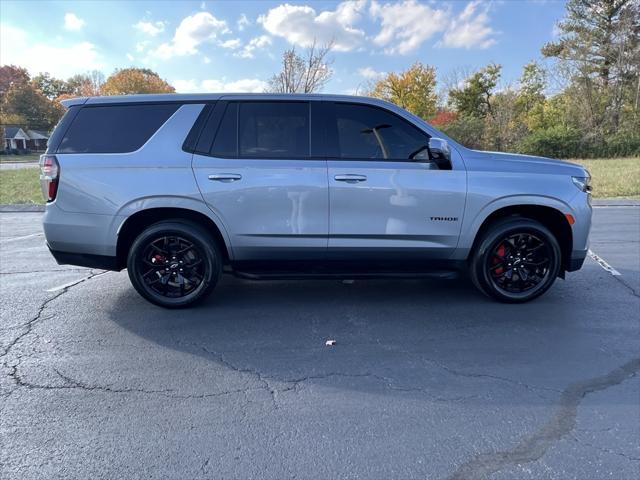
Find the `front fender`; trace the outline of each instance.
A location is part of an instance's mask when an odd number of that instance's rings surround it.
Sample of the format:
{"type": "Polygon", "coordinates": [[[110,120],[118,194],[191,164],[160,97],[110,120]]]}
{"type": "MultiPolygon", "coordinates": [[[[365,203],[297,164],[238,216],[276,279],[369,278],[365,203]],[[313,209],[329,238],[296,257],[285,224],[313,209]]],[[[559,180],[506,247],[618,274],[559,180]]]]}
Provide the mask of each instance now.
{"type": "Polygon", "coordinates": [[[576,215],[569,203],[557,198],[543,195],[521,194],[512,194],[493,199],[484,203],[480,204],[477,199],[472,199],[468,203],[468,207],[461,230],[461,234],[458,248],[452,258],[459,259],[466,259],[470,252],[480,228],[487,218],[497,211],[504,208],[523,205],[532,206],[540,206],[552,208],[564,214],[569,213],[576,215]]]}

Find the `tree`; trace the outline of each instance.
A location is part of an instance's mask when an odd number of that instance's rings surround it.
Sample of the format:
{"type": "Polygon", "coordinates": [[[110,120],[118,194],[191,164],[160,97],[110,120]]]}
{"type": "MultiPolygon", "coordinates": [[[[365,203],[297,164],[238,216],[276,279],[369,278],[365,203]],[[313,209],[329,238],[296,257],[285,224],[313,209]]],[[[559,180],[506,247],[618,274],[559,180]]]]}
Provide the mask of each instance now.
{"type": "Polygon", "coordinates": [[[38,90],[30,83],[22,85],[15,85],[11,87],[4,97],[2,104],[2,110],[3,114],[8,114],[17,115],[23,118],[27,128],[49,130],[57,123],[63,112],[62,107],[58,104],[49,100],[38,90]]]}
{"type": "Polygon", "coordinates": [[[105,82],[105,78],[103,73],[97,70],[93,70],[83,74],[77,74],[69,78],[66,83],[67,83],[69,90],[66,95],[73,96],[97,96],[101,95],[102,87],[105,82]]]}
{"type": "Polygon", "coordinates": [[[333,42],[318,48],[314,40],[313,45],[308,49],[304,57],[298,54],[294,48],[287,50],[283,53],[282,68],[280,72],[276,74],[268,81],[267,92],[276,93],[311,93],[319,91],[324,87],[331,77],[333,73],[330,67],[332,61],[327,58],[333,47],[333,42]]]}
{"type": "Polygon", "coordinates": [[[24,68],[12,65],[5,65],[0,68],[0,102],[11,87],[19,85],[25,85],[29,83],[30,77],[26,69],[24,68]]]}
{"type": "Polygon", "coordinates": [[[484,118],[488,115],[492,115],[492,96],[501,74],[501,65],[491,64],[484,68],[479,70],[466,79],[463,86],[451,89],[449,93],[449,102],[460,115],[480,118],[484,118]]]}
{"type": "Polygon", "coordinates": [[[369,96],[383,99],[391,102],[426,120],[434,116],[437,110],[436,77],[435,69],[431,66],[426,66],[419,62],[415,62],[409,69],[399,73],[390,73],[376,82],[368,93],[369,96]]]}
{"type": "Polygon", "coordinates": [[[636,0],[568,0],[566,17],[558,26],[561,34],[558,40],[545,45],[542,49],[543,56],[557,58],[576,94],[575,102],[582,104],[581,110],[585,113],[583,130],[594,136],[603,137],[618,130],[623,115],[630,114],[638,126],[638,93],[640,89],[640,3],[636,0]]]}
{"type": "Polygon", "coordinates": [[[51,77],[50,74],[45,72],[46,73],[40,73],[31,80],[33,86],[38,90],[46,97],[52,101],[61,95],[70,93],[71,90],[68,84],[63,80],[51,77]]]}
{"type": "Polygon", "coordinates": [[[536,62],[532,61],[524,66],[522,74],[519,81],[519,87],[515,101],[513,106],[519,118],[519,121],[526,126],[529,130],[533,130],[543,124],[544,120],[544,108],[546,99],[545,90],[547,87],[547,71],[536,62]]]}
{"type": "Polygon", "coordinates": [[[119,95],[148,93],[171,93],[175,92],[175,88],[150,69],[134,68],[126,68],[124,69],[116,70],[105,82],[101,89],[101,94],[106,95],[119,95]]]}

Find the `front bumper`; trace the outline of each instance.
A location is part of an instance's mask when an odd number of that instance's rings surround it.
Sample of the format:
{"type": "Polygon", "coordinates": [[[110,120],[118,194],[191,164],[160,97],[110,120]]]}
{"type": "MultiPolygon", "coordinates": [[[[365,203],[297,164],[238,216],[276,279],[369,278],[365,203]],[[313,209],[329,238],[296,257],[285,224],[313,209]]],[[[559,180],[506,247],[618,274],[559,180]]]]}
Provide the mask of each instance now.
{"type": "Polygon", "coordinates": [[[571,272],[579,270],[582,266],[588,253],[588,248],[587,250],[573,251],[571,257],[568,261],[566,267],[566,271],[571,272]]]}

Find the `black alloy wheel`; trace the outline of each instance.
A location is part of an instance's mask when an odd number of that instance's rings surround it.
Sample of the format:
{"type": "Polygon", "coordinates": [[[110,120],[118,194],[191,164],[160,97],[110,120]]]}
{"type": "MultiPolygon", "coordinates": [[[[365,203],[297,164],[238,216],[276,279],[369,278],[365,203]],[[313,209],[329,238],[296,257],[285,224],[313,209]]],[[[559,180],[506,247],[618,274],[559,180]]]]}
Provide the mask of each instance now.
{"type": "Polygon", "coordinates": [[[501,301],[512,303],[524,302],[535,298],[543,293],[552,285],[559,273],[561,265],[561,255],[558,241],[548,229],[534,220],[514,218],[497,223],[486,232],[475,251],[471,261],[471,278],[478,288],[484,293],[501,301]]]}
{"type": "Polygon", "coordinates": [[[141,233],[134,242],[130,250],[127,265],[132,284],[141,295],[151,302],[164,307],[173,308],[191,305],[207,296],[216,284],[221,272],[221,259],[213,239],[205,230],[194,224],[181,221],[169,221],[154,224],[141,233]]]}

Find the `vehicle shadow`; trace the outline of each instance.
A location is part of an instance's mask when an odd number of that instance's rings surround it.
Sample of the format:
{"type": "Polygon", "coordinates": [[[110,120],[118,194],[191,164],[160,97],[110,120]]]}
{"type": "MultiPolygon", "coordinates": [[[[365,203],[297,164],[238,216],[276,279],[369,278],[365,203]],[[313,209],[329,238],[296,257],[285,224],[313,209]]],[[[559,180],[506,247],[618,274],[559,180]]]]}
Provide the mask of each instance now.
{"type": "MultiPolygon", "coordinates": [[[[149,305],[131,289],[124,290],[108,313],[113,322],[139,336],[160,346],[201,357],[217,364],[217,368],[255,376],[275,390],[286,391],[315,384],[326,386],[373,391],[378,393],[425,396],[438,400],[477,398],[485,394],[495,402],[502,402],[495,389],[510,388],[527,382],[540,385],[537,401],[555,396],[556,392],[543,386],[558,359],[557,351],[564,348],[574,340],[563,321],[564,301],[551,294],[527,305],[505,305],[494,302],[479,294],[467,281],[419,280],[367,280],[347,284],[337,281],[277,281],[251,282],[225,277],[205,304],[186,310],[167,310],[149,305]],[[326,340],[336,340],[335,346],[325,346],[326,340]],[[506,378],[502,381],[488,381],[492,376],[506,378]]],[[[522,387],[523,393],[531,394],[533,389],[522,387]]],[[[512,396],[504,401],[514,402],[512,396]]]]}

